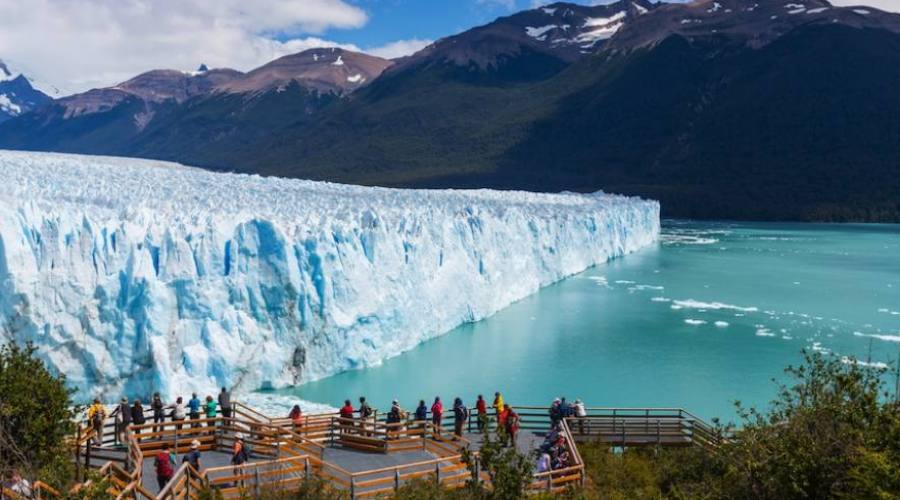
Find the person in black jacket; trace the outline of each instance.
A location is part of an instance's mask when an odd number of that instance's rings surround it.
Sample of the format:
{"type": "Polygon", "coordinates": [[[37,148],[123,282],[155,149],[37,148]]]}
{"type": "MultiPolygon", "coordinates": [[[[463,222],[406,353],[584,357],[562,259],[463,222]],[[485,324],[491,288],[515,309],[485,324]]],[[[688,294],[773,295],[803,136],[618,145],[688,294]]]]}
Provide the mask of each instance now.
{"type": "MultiPolygon", "coordinates": [[[[135,426],[140,426],[145,424],[146,420],[144,413],[144,409],[142,403],[140,399],[135,399],[133,406],[131,410],[131,414],[132,420],[135,426]]],[[[138,441],[140,441],[140,435],[141,429],[135,429],[135,434],[138,441]]]]}
{"type": "Polygon", "coordinates": [[[454,402],[453,408],[454,414],[454,433],[455,435],[454,440],[462,437],[463,427],[468,419],[469,414],[468,409],[462,402],[461,398],[457,397],[454,402]]]}
{"type": "MultiPolygon", "coordinates": [[[[157,391],[153,396],[151,403],[151,407],[153,415],[153,420],[154,424],[156,424],[164,422],[165,416],[165,405],[160,396],[160,395],[157,391]]],[[[153,431],[155,433],[161,431],[160,427],[154,425],[153,431]]]]}
{"type": "Polygon", "coordinates": [[[119,413],[117,421],[118,421],[117,432],[117,442],[122,443],[126,443],[128,436],[128,429],[132,422],[132,415],[131,408],[126,397],[123,397],[118,408],[119,413]]]}
{"type": "MultiPolygon", "coordinates": [[[[218,396],[218,400],[219,406],[221,410],[222,416],[226,419],[231,418],[232,414],[231,393],[225,388],[227,387],[222,387],[220,392],[218,396]]],[[[227,421],[225,425],[230,425],[227,421]]]]}

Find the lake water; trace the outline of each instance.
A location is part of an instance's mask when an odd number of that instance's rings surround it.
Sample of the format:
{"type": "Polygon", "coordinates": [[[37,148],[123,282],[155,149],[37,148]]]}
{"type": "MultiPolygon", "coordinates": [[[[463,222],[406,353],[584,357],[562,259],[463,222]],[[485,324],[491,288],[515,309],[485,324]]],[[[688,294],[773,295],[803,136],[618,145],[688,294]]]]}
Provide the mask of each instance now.
{"type": "Polygon", "coordinates": [[[388,408],[392,398],[397,398],[410,409],[420,399],[463,397],[471,405],[479,392],[488,397],[499,389],[512,404],[545,404],[557,395],[584,399],[590,406],[683,407],[703,417],[734,418],[733,401],[763,406],[776,395],[773,378],[783,379],[783,367],[800,362],[803,347],[885,363],[897,359],[900,342],[900,225],[833,225],[693,222],[667,221],[659,245],[593,269],[549,287],[481,322],[466,325],[376,367],[341,374],[278,393],[338,406],[344,398],[365,395],[379,408],[388,408]]]}

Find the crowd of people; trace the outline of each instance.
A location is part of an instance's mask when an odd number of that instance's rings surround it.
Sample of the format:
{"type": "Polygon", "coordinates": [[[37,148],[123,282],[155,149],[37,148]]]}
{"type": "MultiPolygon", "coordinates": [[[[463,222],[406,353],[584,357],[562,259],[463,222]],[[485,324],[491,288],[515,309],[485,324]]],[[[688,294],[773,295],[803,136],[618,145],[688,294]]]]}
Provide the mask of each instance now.
{"type": "MultiPolygon", "coordinates": [[[[157,392],[152,396],[149,409],[144,408],[140,399],[135,399],[130,405],[127,398],[123,398],[117,409],[116,440],[122,443],[127,437],[130,429],[139,434],[141,425],[146,424],[148,414],[154,424],[160,424],[168,420],[176,424],[176,428],[181,429],[187,419],[198,421],[203,417],[214,419],[220,411],[224,418],[231,418],[232,412],[231,393],[223,387],[217,398],[208,396],[202,401],[195,392],[185,405],[182,397],[177,397],[173,403],[166,404],[157,392]]],[[[548,409],[551,427],[537,453],[537,472],[545,472],[571,466],[571,445],[562,432],[562,420],[574,417],[579,424],[587,415],[584,404],[580,400],[570,403],[564,397],[555,399],[548,409]]],[[[516,446],[520,425],[520,415],[503,398],[501,392],[496,392],[490,407],[482,395],[478,395],[474,407],[477,432],[485,432],[494,421],[503,446],[516,446]]],[[[445,410],[441,397],[435,397],[430,407],[421,399],[411,417],[395,399],[385,417],[388,426],[387,439],[399,436],[403,426],[430,422],[439,432],[443,427],[445,410]]],[[[178,462],[175,450],[171,449],[165,442],[153,461],[160,490],[171,480],[178,462]]],[[[338,412],[339,417],[359,423],[365,433],[369,421],[375,417],[375,411],[364,397],[360,397],[358,407],[354,408],[350,400],[346,400],[338,412]]],[[[472,415],[460,396],[455,397],[452,406],[454,440],[461,438],[472,415]]],[[[87,419],[96,432],[93,438],[97,444],[102,444],[102,429],[108,410],[97,398],[87,411],[87,419]]],[[[236,468],[247,462],[251,454],[242,434],[237,433],[231,453],[231,462],[236,468]]],[[[193,440],[189,450],[182,458],[181,463],[188,463],[197,471],[201,471],[202,459],[199,441],[193,440]]],[[[304,425],[303,412],[299,405],[295,405],[287,416],[298,429],[304,425]]],[[[192,422],[191,428],[201,427],[202,422],[192,422]]],[[[209,419],[205,425],[215,425],[209,419]]]]}
{"type": "MultiPolygon", "coordinates": [[[[232,413],[231,394],[224,386],[215,400],[210,394],[202,401],[195,392],[186,405],[182,397],[177,397],[172,404],[165,403],[158,392],[152,396],[149,409],[144,407],[141,398],[135,398],[131,404],[127,397],[123,397],[114,412],[116,417],[115,436],[116,443],[123,443],[127,440],[129,431],[133,429],[136,435],[140,435],[143,424],[148,423],[148,414],[154,424],[160,424],[168,420],[175,423],[178,430],[182,430],[185,420],[213,419],[221,412],[223,417],[230,418],[232,413]]],[[[106,407],[97,397],[88,408],[86,416],[91,427],[94,431],[93,442],[100,447],[103,443],[103,429],[105,421],[109,415],[106,407]]],[[[201,426],[202,422],[192,422],[191,427],[196,428],[201,426]]],[[[214,426],[214,421],[207,420],[206,426],[214,426]]],[[[160,427],[154,426],[153,433],[158,432],[160,427]]]]}
{"type": "MultiPolygon", "coordinates": [[[[512,407],[504,403],[502,395],[497,391],[491,406],[494,413],[493,417],[504,433],[505,445],[514,445],[520,422],[519,416],[512,407]]],[[[412,415],[411,423],[413,427],[429,422],[440,432],[443,428],[445,409],[441,399],[438,395],[429,407],[424,400],[420,400],[412,415]]],[[[345,400],[338,413],[340,418],[347,420],[359,419],[361,428],[365,428],[364,422],[374,415],[374,411],[364,397],[359,397],[359,407],[354,408],[350,399],[345,400]]],[[[454,439],[460,439],[471,417],[469,409],[460,397],[455,397],[451,408],[453,419],[453,431],[454,439]]],[[[390,426],[387,432],[388,438],[399,435],[400,424],[409,423],[409,415],[400,405],[398,401],[394,399],[384,421],[390,426]]],[[[483,433],[491,416],[488,412],[488,407],[483,395],[478,395],[475,406],[477,429],[483,433]]],[[[296,405],[289,416],[296,423],[302,423],[300,407],[296,405]]]]}

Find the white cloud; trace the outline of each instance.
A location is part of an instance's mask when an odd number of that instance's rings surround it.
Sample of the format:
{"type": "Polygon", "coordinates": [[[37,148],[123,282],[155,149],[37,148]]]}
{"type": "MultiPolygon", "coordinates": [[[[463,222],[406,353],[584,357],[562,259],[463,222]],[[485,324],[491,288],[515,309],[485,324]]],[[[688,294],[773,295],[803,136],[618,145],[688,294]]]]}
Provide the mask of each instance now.
{"type": "Polygon", "coordinates": [[[313,47],[339,45],[323,39],[302,34],[317,34],[329,28],[359,28],[369,20],[364,11],[342,0],[159,0],[0,0],[0,58],[11,61],[17,69],[39,80],[48,82],[70,92],[114,84],[152,68],[194,69],[202,62],[211,67],[230,67],[247,70],[280,56],[313,47]],[[277,35],[285,42],[272,39],[277,35]]]}
{"type": "Polygon", "coordinates": [[[514,10],[516,7],[516,0],[476,0],[476,4],[503,8],[507,10],[514,10]]]}
{"type": "Polygon", "coordinates": [[[836,6],[860,6],[860,5],[873,7],[890,12],[900,12],[900,0],[832,0],[831,3],[836,6]]]}
{"type": "Polygon", "coordinates": [[[414,39],[400,40],[386,44],[382,46],[368,49],[364,52],[380,57],[388,59],[392,59],[412,54],[424,48],[433,42],[432,40],[414,39]]]}

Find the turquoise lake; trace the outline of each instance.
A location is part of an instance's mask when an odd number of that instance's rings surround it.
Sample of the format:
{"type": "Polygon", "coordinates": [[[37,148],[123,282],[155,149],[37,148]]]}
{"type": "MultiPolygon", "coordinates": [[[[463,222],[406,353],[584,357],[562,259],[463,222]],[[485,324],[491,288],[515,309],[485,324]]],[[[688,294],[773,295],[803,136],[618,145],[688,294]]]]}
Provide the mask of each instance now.
{"type": "Polygon", "coordinates": [[[386,408],[394,397],[411,409],[419,399],[462,397],[470,405],[479,392],[488,397],[499,389],[512,404],[544,405],[557,396],[584,399],[589,406],[682,407],[706,418],[735,419],[733,400],[763,407],[777,394],[772,378],[783,380],[783,367],[801,362],[801,349],[817,350],[879,363],[893,363],[900,352],[900,225],[834,225],[665,221],[660,244],[556,283],[481,322],[468,324],[375,367],[344,373],[278,393],[337,406],[345,399],[366,395],[377,407],[386,408]]]}

